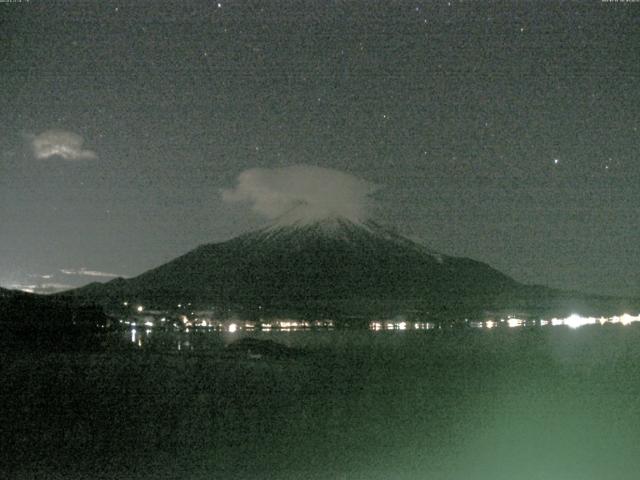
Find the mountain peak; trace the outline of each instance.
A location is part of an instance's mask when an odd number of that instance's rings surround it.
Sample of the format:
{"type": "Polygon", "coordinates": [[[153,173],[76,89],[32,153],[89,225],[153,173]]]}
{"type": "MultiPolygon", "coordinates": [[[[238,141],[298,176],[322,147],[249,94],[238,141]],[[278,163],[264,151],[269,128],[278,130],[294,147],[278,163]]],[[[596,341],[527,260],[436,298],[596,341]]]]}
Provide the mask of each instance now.
{"type": "Polygon", "coordinates": [[[315,205],[303,204],[297,206],[274,220],[264,231],[268,231],[279,230],[283,228],[296,228],[319,227],[325,230],[334,230],[342,228],[346,225],[354,225],[366,227],[367,222],[358,218],[349,218],[330,209],[315,205]]]}
{"type": "Polygon", "coordinates": [[[313,210],[298,207],[290,211],[262,229],[245,234],[241,238],[266,242],[281,241],[285,239],[289,242],[299,245],[309,241],[314,242],[321,239],[348,243],[352,246],[359,246],[365,250],[373,244],[383,245],[392,249],[399,247],[406,250],[417,251],[430,257],[441,264],[447,256],[433,250],[420,241],[410,239],[400,234],[394,229],[383,226],[370,219],[349,218],[343,215],[326,210],[313,210]]]}

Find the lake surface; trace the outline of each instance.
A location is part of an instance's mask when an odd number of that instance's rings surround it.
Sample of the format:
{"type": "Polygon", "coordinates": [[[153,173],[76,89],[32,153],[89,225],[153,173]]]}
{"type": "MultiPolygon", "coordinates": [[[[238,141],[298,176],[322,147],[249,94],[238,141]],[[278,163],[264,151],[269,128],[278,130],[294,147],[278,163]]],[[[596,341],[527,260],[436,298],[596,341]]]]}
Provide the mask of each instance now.
{"type": "Polygon", "coordinates": [[[0,473],[7,478],[290,479],[637,479],[640,463],[640,327],[636,325],[591,325],[576,329],[564,327],[397,331],[330,330],[283,332],[164,332],[136,329],[135,339],[129,330],[110,340],[107,353],[2,352],[0,372],[2,447],[0,473]],[[247,334],[307,350],[306,354],[293,360],[224,359],[218,355],[227,344],[247,334]]]}

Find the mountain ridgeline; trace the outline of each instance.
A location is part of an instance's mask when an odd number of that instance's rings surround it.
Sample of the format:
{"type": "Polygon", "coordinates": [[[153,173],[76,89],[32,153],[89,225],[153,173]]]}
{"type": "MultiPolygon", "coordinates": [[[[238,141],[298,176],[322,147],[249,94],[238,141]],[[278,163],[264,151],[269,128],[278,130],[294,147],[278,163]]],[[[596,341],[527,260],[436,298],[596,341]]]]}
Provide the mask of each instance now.
{"type": "Polygon", "coordinates": [[[250,232],[224,242],[203,245],[176,259],[131,279],[116,279],[105,284],[92,284],[64,294],[82,298],[86,302],[101,304],[109,310],[125,302],[136,302],[152,308],[170,308],[189,302],[194,309],[215,309],[247,317],[286,315],[308,318],[336,317],[340,318],[406,315],[442,319],[481,315],[486,312],[513,309],[531,311],[562,307],[566,310],[597,308],[598,299],[535,286],[525,286],[485,264],[474,260],[443,255],[370,221],[355,223],[340,216],[311,221],[297,220],[277,223],[261,230],[250,232]]]}

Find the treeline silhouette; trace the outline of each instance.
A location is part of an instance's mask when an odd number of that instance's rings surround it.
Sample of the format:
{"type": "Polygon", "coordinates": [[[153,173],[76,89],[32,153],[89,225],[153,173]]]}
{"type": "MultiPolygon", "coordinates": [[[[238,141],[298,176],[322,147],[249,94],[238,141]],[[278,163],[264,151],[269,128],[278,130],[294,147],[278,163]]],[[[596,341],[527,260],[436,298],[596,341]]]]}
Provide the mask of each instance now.
{"type": "Polygon", "coordinates": [[[106,330],[111,323],[100,306],[81,304],[73,299],[57,298],[9,290],[0,289],[0,326],[7,334],[4,338],[13,343],[25,346],[31,346],[68,349],[73,345],[84,348],[95,340],[95,335],[106,330]]]}

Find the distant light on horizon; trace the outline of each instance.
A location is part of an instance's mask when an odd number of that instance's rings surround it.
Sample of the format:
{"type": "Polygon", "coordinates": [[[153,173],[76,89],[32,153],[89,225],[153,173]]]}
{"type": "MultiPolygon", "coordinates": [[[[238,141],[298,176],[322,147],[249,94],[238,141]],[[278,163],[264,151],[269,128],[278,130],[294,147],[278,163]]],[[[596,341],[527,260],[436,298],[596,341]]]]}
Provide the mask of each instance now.
{"type": "Polygon", "coordinates": [[[524,323],[525,322],[521,319],[515,318],[509,318],[507,321],[507,323],[510,328],[519,327],[523,325],[524,323]]]}
{"type": "Polygon", "coordinates": [[[564,320],[564,325],[568,326],[574,329],[582,326],[596,323],[596,319],[593,317],[582,317],[576,314],[572,314],[564,320]]]}

